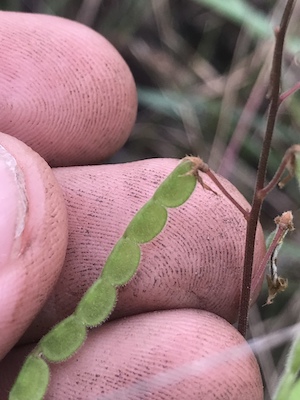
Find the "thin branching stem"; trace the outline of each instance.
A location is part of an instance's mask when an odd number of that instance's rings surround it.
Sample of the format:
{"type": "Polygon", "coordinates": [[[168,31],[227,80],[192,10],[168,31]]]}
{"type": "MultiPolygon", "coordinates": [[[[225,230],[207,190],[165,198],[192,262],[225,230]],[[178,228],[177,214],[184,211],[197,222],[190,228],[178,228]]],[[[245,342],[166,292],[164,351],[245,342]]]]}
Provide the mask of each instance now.
{"type": "Polygon", "coordinates": [[[263,200],[259,194],[264,185],[268,159],[276,119],[279,105],[281,70],[283,51],[284,40],[290,17],[296,0],[288,0],[282,17],[280,25],[275,31],[275,38],[276,36],[272,65],[270,80],[270,102],[266,130],[258,167],[255,191],[252,202],[252,207],[250,212],[250,216],[247,225],[246,239],[243,272],[242,291],[240,301],[238,327],[239,332],[246,337],[247,328],[252,276],[255,240],[257,226],[260,215],[263,200]]]}
{"type": "Polygon", "coordinates": [[[279,101],[279,105],[294,93],[300,89],[300,82],[297,82],[293,87],[289,89],[285,92],[280,95],[279,101]]]}
{"type": "Polygon", "coordinates": [[[210,178],[222,192],[236,207],[243,215],[247,221],[248,219],[249,221],[250,212],[244,209],[230,194],[221,183],[215,174],[208,168],[208,169],[206,172],[206,173],[210,178]]]}
{"type": "Polygon", "coordinates": [[[288,176],[284,178],[283,182],[279,182],[280,179],[285,169],[289,167],[290,165],[292,168],[295,155],[295,153],[300,153],[300,145],[296,144],[296,145],[291,146],[286,152],[274,176],[270,182],[262,189],[259,191],[258,196],[264,199],[270,191],[274,189],[277,184],[279,184],[281,189],[293,176],[294,173],[291,169],[288,176]]]}

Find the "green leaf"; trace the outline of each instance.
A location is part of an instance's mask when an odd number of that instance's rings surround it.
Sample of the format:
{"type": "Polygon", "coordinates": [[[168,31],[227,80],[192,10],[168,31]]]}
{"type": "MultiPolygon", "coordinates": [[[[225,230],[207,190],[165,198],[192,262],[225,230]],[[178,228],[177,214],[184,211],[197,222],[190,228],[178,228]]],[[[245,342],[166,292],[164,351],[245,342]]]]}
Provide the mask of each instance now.
{"type": "Polygon", "coordinates": [[[291,373],[287,372],[285,372],[279,383],[279,385],[277,389],[274,397],[273,400],[288,400],[291,390],[292,386],[294,383],[295,379],[295,375],[291,373]]]}
{"type": "Polygon", "coordinates": [[[297,381],[292,388],[292,389],[288,398],[288,400],[299,400],[300,398],[300,380],[297,380],[297,381]]]}
{"type": "Polygon", "coordinates": [[[272,27],[270,23],[270,19],[261,12],[253,7],[248,3],[243,0],[192,0],[196,3],[201,4],[212,10],[235,23],[246,28],[248,32],[252,34],[258,38],[267,38],[272,36],[273,32],[272,27]]]}
{"type": "Polygon", "coordinates": [[[294,340],[287,357],[287,361],[283,375],[280,380],[276,393],[273,400],[296,400],[300,399],[300,381],[295,382],[298,376],[300,369],[300,336],[296,336],[294,340]],[[295,395],[298,394],[298,397],[295,395]]]}
{"type": "Polygon", "coordinates": [[[29,355],[24,363],[20,372],[10,392],[9,396],[9,400],[42,400],[46,391],[49,381],[49,368],[47,364],[43,359],[38,357],[34,355],[29,355]]]}
{"type": "Polygon", "coordinates": [[[65,360],[73,355],[79,348],[83,344],[86,337],[86,328],[82,322],[73,314],[65,319],[59,323],[48,333],[42,338],[38,345],[42,352],[44,357],[51,362],[60,362],[65,360]]]}
{"type": "MultiPolygon", "coordinates": [[[[277,24],[272,21],[270,17],[265,15],[259,10],[250,5],[247,1],[243,0],[193,0],[195,3],[200,4],[221,15],[221,16],[243,28],[256,39],[274,39],[274,28],[277,24]]],[[[286,41],[286,49],[295,55],[300,51],[300,45],[299,38],[296,36],[292,38],[288,37],[286,41]]]]}
{"type": "Polygon", "coordinates": [[[296,375],[299,373],[300,369],[300,337],[298,337],[294,339],[294,340],[288,356],[287,359],[286,369],[290,371],[294,374],[296,375]]]}

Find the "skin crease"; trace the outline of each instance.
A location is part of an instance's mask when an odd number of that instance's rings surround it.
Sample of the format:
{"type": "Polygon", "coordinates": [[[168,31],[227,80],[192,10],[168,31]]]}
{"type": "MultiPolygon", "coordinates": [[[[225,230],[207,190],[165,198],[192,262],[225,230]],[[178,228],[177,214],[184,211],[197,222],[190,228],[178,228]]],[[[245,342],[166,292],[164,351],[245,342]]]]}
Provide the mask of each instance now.
{"type": "MultiPolygon", "coordinates": [[[[138,273],[129,284],[120,291],[119,302],[113,317],[133,315],[125,319],[116,320],[90,332],[85,344],[75,357],[65,363],[51,366],[52,379],[46,399],[86,399],[88,394],[93,400],[158,373],[197,359],[207,359],[223,349],[246,342],[229,323],[214,314],[192,309],[202,307],[233,321],[236,317],[241,267],[243,218],[226,199],[198,187],[186,204],[169,212],[169,220],[165,229],[154,241],[142,246],[143,260],[138,273]]],[[[110,250],[134,214],[149,198],[157,186],[176,165],[174,160],[150,160],[119,166],[104,166],[61,168],[51,171],[37,154],[16,139],[0,134],[0,143],[14,155],[26,179],[29,209],[23,240],[27,243],[25,252],[1,272],[1,283],[11,282],[12,293],[0,290],[2,302],[13,309],[14,319],[9,321],[2,307],[0,345],[3,355],[10,349],[41,307],[56,280],[65,255],[67,224],[60,186],[67,206],[69,227],[68,249],[61,277],[41,313],[23,339],[28,340],[74,306],[74,302],[98,275],[110,250]]],[[[0,13],[0,28],[6,36],[1,56],[7,69],[1,72],[0,85],[6,104],[12,104],[13,113],[0,121],[0,129],[28,143],[53,166],[93,163],[116,151],[129,135],[136,109],[136,94],[132,76],[118,54],[101,36],[78,24],[52,17],[25,15],[13,13],[0,13]],[[95,65],[93,70],[89,63],[80,63],[73,50],[64,57],[66,48],[60,47],[66,41],[82,49],[87,59],[93,60],[96,46],[100,60],[108,56],[109,62],[95,65]],[[82,77],[91,76],[98,77],[92,102],[86,102],[86,95],[92,89],[87,78],[75,91],[79,96],[72,97],[76,72],[82,77]],[[113,119],[102,113],[82,132],[83,120],[89,122],[95,106],[102,110],[106,107],[113,119]],[[47,40],[49,57],[45,63],[39,64],[36,57],[47,40]],[[62,68],[53,73],[54,65],[65,66],[72,79],[65,80],[67,72],[62,68]],[[54,107],[63,96],[68,107],[54,107]],[[124,65],[114,71],[115,80],[108,65],[124,65]],[[34,86],[29,70],[37,74],[34,86]],[[98,92],[111,94],[102,98],[98,92]],[[24,41],[20,31],[27,33],[24,41]],[[85,148],[82,158],[78,151],[85,148]],[[10,60],[20,67],[16,70],[10,60]]],[[[145,385],[142,393],[127,395],[126,399],[204,399],[263,399],[263,389],[259,369],[253,355],[245,348],[242,360],[226,361],[226,368],[215,367],[210,375],[197,373],[195,377],[184,376],[182,382],[174,381],[159,390],[145,385]]],[[[0,364],[0,395],[5,399],[28,346],[13,349],[0,364]]],[[[259,227],[255,273],[265,250],[262,232],[259,227]]],[[[245,199],[227,182],[230,192],[245,204],[245,199]]],[[[257,295],[260,284],[254,289],[253,298],[257,295]]]]}

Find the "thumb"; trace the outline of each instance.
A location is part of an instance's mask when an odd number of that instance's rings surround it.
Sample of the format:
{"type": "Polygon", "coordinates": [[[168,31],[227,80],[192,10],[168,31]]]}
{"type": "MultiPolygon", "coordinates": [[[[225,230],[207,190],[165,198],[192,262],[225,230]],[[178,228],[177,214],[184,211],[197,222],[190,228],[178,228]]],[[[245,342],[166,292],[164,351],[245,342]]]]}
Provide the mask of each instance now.
{"type": "Polygon", "coordinates": [[[62,194],[50,168],[40,156],[23,143],[7,135],[0,133],[0,180],[1,184],[0,195],[0,306],[0,360],[11,349],[35,316],[46,300],[57,279],[64,261],[67,242],[67,216],[62,194]]]}

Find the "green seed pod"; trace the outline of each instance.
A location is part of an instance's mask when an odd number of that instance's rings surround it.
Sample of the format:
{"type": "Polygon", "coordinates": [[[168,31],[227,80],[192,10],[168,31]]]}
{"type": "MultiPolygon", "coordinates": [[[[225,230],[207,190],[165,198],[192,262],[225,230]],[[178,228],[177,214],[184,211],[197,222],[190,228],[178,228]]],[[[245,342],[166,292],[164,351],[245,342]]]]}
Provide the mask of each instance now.
{"type": "MultiPolygon", "coordinates": [[[[59,323],[46,335],[42,338],[37,347],[37,351],[41,351],[44,357],[51,362],[61,362],[73,355],[84,342],[86,335],[87,327],[94,327],[105,321],[115,306],[117,295],[116,286],[124,285],[132,278],[139,264],[141,253],[139,245],[150,241],[161,232],[167,221],[167,207],[178,207],[188,200],[195,187],[197,179],[191,172],[195,166],[191,160],[183,160],[158,188],[153,196],[138,212],[129,224],[123,236],[115,246],[104,267],[102,275],[85,294],[72,315],[59,323]]],[[[35,400],[42,399],[46,391],[49,378],[49,370],[46,362],[41,359],[29,356],[26,361],[11,391],[9,400],[35,400]]]]}
{"type": "Polygon", "coordinates": [[[106,262],[103,270],[101,275],[102,279],[103,279],[111,283],[111,285],[124,285],[132,278],[136,271],[140,261],[141,252],[138,244],[127,238],[121,238],[117,243],[113,249],[106,262]]]}
{"type": "Polygon", "coordinates": [[[10,392],[9,396],[9,400],[42,400],[46,391],[49,381],[49,368],[47,364],[43,359],[38,357],[31,354],[27,358],[10,392]]]}
{"type": "Polygon", "coordinates": [[[86,337],[86,328],[82,322],[73,314],[59,323],[48,333],[42,338],[38,345],[42,352],[44,357],[51,362],[60,362],[65,360],[73,355],[79,348],[83,344],[86,337]]]}
{"type": "Polygon", "coordinates": [[[80,301],[75,311],[76,317],[87,327],[94,327],[98,325],[107,319],[114,307],[116,302],[117,296],[117,292],[115,287],[111,285],[108,281],[100,277],[88,290],[80,301]]]}
{"type": "Polygon", "coordinates": [[[191,195],[195,188],[196,184],[196,177],[188,174],[191,170],[193,165],[191,161],[185,160],[178,165],[174,170],[162,183],[156,191],[153,197],[153,199],[165,207],[177,207],[183,204],[191,195]]]}
{"type": "Polygon", "coordinates": [[[145,243],[150,241],[160,233],[165,225],[167,220],[167,211],[165,207],[159,204],[152,199],[150,199],[138,212],[134,217],[128,226],[123,236],[126,238],[129,238],[135,242],[140,244],[145,243]]]}

